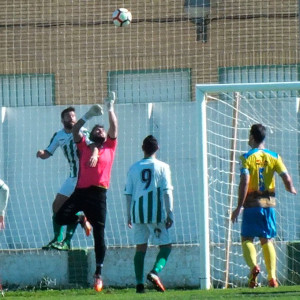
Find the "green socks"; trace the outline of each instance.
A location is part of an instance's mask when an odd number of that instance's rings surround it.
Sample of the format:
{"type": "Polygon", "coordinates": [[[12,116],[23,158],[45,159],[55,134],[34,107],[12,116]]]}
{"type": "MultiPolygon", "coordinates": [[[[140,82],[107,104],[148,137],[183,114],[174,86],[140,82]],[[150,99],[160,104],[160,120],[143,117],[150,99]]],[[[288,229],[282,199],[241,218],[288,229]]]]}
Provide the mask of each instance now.
{"type": "MultiPolygon", "coordinates": [[[[78,223],[75,223],[67,225],[66,234],[65,240],[63,237],[64,235],[64,230],[63,225],[58,225],[55,221],[55,215],[54,213],[52,217],[54,236],[54,240],[56,241],[61,242],[64,240],[70,247],[70,243],[73,236],[77,227],[78,223]]],[[[79,215],[79,214],[80,213],[76,214],[79,215]]]]}
{"type": "Polygon", "coordinates": [[[134,260],[134,264],[136,279],[137,284],[143,284],[144,282],[144,260],[146,253],[144,252],[139,251],[135,253],[134,260]]]}
{"type": "MultiPolygon", "coordinates": [[[[134,264],[136,279],[136,283],[139,284],[144,284],[144,261],[146,253],[146,252],[137,251],[135,254],[134,259],[134,264]]],[[[160,250],[156,258],[156,261],[154,265],[153,270],[154,272],[158,273],[163,269],[166,264],[169,255],[171,251],[171,247],[160,247],[160,250]]]]}
{"type": "Polygon", "coordinates": [[[53,214],[52,219],[54,235],[54,240],[57,240],[55,241],[61,242],[63,239],[63,235],[64,229],[63,231],[63,226],[56,223],[55,220],[55,214],[53,214]]]}
{"type": "Polygon", "coordinates": [[[66,236],[64,240],[70,247],[70,243],[73,236],[75,232],[76,226],[77,228],[78,223],[75,223],[67,225],[66,234],[66,236]]]}
{"type": "Polygon", "coordinates": [[[161,272],[164,267],[165,266],[169,255],[171,251],[171,247],[161,247],[156,259],[156,261],[154,265],[153,270],[157,273],[161,272]]]}

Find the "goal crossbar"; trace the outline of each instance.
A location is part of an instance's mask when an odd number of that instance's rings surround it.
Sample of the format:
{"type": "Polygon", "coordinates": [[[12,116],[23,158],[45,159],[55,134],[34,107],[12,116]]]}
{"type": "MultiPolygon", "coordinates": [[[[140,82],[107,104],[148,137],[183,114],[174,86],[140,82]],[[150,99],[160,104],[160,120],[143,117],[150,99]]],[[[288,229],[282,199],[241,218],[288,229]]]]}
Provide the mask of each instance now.
{"type": "Polygon", "coordinates": [[[231,92],[254,91],[263,91],[272,90],[276,91],[281,90],[300,90],[300,82],[278,82],[256,83],[244,83],[222,84],[196,84],[196,96],[197,100],[201,100],[201,94],[209,93],[222,92],[231,92]]]}

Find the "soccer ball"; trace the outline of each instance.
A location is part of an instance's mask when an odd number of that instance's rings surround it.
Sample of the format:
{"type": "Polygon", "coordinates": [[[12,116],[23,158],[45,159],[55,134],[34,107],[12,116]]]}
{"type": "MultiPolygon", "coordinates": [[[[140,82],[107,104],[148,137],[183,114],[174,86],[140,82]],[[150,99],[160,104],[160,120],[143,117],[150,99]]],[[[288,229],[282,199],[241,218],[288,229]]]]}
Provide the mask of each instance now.
{"type": "Polygon", "coordinates": [[[113,21],[114,24],[118,27],[122,27],[127,26],[131,23],[132,17],[132,15],[130,11],[125,8],[119,8],[114,11],[112,15],[113,21]]]}

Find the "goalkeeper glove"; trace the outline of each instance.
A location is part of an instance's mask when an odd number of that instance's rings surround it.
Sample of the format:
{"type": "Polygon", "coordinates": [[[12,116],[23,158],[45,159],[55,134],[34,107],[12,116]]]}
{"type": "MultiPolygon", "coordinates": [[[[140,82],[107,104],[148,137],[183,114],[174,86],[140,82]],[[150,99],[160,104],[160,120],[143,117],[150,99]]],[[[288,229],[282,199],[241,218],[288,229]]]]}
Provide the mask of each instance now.
{"type": "Polygon", "coordinates": [[[112,92],[109,92],[109,95],[107,99],[105,99],[105,101],[108,111],[114,111],[114,103],[116,99],[116,95],[114,91],[110,91],[112,92]]]}
{"type": "Polygon", "coordinates": [[[82,120],[86,121],[95,116],[99,116],[103,114],[103,109],[101,105],[97,104],[95,105],[94,105],[90,108],[88,112],[86,112],[82,118],[82,120]]]}

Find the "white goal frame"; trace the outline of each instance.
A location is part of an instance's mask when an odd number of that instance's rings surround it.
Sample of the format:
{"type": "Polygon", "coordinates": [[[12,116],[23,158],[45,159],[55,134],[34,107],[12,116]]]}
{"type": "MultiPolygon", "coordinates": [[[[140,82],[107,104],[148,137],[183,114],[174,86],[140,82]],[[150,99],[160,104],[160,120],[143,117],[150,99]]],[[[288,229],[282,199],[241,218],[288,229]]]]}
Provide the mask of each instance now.
{"type": "Polygon", "coordinates": [[[269,82],[267,83],[244,83],[222,84],[196,84],[196,99],[199,119],[198,120],[200,147],[197,149],[199,157],[198,163],[198,167],[200,179],[200,205],[199,218],[200,222],[199,226],[200,252],[200,289],[211,289],[210,270],[210,255],[209,232],[209,225],[208,182],[207,149],[206,116],[206,93],[233,92],[260,91],[296,90],[300,90],[300,82],[269,82]]]}

